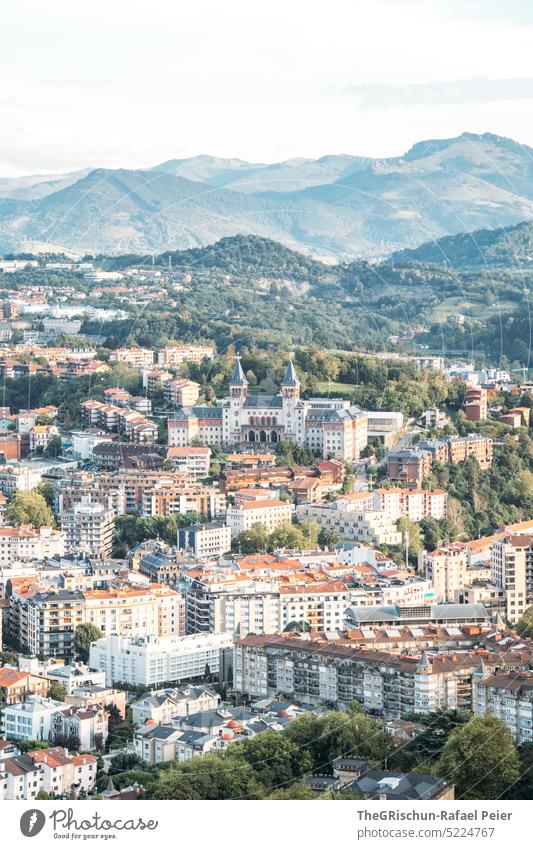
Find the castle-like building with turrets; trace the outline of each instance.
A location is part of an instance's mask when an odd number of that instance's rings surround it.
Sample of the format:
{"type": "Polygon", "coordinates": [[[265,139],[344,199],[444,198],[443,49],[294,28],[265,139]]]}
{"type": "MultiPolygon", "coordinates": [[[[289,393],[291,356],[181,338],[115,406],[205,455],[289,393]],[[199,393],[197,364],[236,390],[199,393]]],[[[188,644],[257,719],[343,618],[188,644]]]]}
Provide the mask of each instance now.
{"type": "Polygon", "coordinates": [[[346,400],[325,398],[302,400],[300,396],[300,383],[291,360],[287,365],[279,392],[274,395],[251,394],[238,356],[229,383],[229,396],[213,406],[201,406],[183,407],[170,417],[168,423],[169,446],[188,446],[194,439],[208,445],[218,445],[229,448],[270,449],[281,440],[288,440],[308,447],[325,458],[331,457],[347,461],[357,460],[367,443],[368,423],[366,414],[346,400]]]}

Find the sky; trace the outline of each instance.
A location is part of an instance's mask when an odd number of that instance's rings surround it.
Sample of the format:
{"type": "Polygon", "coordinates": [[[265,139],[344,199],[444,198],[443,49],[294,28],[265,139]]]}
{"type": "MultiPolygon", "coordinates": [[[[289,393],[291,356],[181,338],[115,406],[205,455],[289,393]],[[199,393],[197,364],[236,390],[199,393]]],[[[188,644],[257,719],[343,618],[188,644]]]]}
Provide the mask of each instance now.
{"type": "Polygon", "coordinates": [[[489,131],[533,146],[533,4],[528,0],[419,0],[269,0],[268,4],[240,0],[179,2],[124,0],[46,0],[2,0],[0,7],[0,178],[26,174],[64,172],[86,167],[148,167],[168,159],[206,154],[265,162],[338,153],[379,157],[401,155],[416,141],[489,131]]]}

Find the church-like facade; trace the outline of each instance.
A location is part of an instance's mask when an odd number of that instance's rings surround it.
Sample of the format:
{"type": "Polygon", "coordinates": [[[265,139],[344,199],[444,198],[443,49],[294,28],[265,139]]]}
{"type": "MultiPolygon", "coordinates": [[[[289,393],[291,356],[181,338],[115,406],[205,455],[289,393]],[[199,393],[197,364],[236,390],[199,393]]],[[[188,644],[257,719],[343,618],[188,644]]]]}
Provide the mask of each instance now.
{"type": "Polygon", "coordinates": [[[316,399],[302,400],[300,396],[300,383],[292,362],[288,362],[279,392],[274,395],[251,394],[238,356],[229,383],[229,397],[213,406],[195,406],[180,409],[168,420],[169,446],[187,446],[195,439],[209,445],[217,444],[227,448],[263,449],[272,448],[281,440],[289,440],[301,445],[306,445],[325,458],[330,457],[348,461],[356,460],[367,443],[368,424],[366,414],[343,399],[316,399]]]}

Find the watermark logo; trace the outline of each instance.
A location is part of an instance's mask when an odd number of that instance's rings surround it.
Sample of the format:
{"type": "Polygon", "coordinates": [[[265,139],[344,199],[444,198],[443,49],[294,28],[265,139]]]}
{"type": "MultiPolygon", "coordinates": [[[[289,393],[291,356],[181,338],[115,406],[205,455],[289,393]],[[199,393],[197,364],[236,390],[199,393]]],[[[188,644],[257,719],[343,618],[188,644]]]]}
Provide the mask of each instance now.
{"type": "Polygon", "coordinates": [[[25,837],[33,837],[38,835],[44,827],[46,820],[46,816],[41,810],[35,809],[30,809],[22,814],[20,821],[20,830],[25,837]]]}

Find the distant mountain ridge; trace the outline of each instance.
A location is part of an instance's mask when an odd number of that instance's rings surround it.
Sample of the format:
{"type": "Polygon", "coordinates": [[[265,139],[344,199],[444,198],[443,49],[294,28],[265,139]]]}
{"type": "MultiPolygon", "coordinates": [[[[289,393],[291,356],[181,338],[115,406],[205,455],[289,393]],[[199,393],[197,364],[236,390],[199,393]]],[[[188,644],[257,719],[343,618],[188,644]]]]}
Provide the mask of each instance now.
{"type": "Polygon", "coordinates": [[[239,233],[267,237],[306,254],[337,259],[376,258],[458,233],[483,229],[497,229],[533,219],[533,148],[489,133],[481,135],[465,133],[453,139],[418,141],[404,156],[385,159],[345,155],[328,155],[315,160],[300,158],[268,164],[206,156],[169,160],[149,169],[86,169],[72,174],[0,179],[0,252],[23,251],[28,241],[62,246],[71,251],[112,254],[161,252],[199,247],[239,233]]]}

